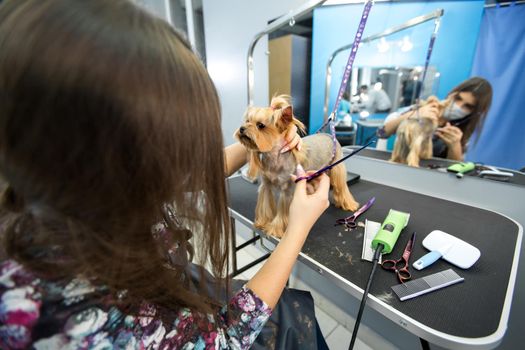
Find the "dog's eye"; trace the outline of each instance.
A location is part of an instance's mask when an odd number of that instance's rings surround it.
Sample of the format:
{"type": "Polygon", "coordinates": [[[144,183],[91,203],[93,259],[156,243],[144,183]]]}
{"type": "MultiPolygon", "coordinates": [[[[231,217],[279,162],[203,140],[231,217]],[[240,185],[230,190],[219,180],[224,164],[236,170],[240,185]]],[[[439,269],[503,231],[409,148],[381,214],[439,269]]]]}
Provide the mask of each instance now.
{"type": "Polygon", "coordinates": [[[262,122],[257,122],[257,123],[256,125],[258,129],[263,129],[265,128],[265,124],[261,123],[262,122]]]}

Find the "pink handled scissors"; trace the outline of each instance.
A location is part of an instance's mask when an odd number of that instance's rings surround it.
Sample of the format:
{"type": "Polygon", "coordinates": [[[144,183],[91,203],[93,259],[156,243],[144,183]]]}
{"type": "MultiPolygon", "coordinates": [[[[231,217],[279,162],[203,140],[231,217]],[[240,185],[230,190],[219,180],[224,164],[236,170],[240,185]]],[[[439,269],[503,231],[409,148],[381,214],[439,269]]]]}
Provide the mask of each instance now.
{"type": "Polygon", "coordinates": [[[373,205],[375,201],[375,197],[373,197],[369,200],[368,200],[366,204],[356,211],[350,216],[346,218],[336,220],[336,224],[334,225],[344,225],[348,228],[350,229],[354,229],[358,226],[357,225],[356,221],[359,216],[367,210],[373,205]]]}

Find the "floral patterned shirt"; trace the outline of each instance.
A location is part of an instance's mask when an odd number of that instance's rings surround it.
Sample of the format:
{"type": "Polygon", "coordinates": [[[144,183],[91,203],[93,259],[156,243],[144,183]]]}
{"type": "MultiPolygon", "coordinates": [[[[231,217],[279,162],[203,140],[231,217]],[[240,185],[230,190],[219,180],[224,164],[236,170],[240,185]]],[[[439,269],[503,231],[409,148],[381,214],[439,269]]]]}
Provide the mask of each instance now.
{"type": "Polygon", "coordinates": [[[271,314],[271,309],[249,289],[244,286],[229,302],[229,311],[225,305],[215,320],[209,315],[193,313],[187,308],[177,310],[172,324],[166,324],[156,317],[157,310],[153,304],[143,304],[137,317],[123,314],[114,306],[92,296],[99,291],[85,280],[77,278],[64,285],[39,279],[21,265],[11,259],[0,263],[0,349],[202,349],[249,349],[271,314]]]}

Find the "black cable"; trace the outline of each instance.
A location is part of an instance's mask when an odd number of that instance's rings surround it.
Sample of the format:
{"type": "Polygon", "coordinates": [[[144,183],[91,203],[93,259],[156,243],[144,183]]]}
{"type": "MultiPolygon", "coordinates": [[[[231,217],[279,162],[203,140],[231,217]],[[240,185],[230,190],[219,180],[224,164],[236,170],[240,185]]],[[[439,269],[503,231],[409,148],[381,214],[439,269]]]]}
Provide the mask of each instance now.
{"type": "Polygon", "coordinates": [[[375,251],[373,259],[373,266],[362,298],[359,310],[354,327],[352,335],[351,342],[349,346],[349,350],[352,350],[357,337],[358,330],[364,309],[367,299],[368,295],[371,285],[374,273],[378,264],[379,258],[384,248],[383,244],[379,243],[375,251]]]}

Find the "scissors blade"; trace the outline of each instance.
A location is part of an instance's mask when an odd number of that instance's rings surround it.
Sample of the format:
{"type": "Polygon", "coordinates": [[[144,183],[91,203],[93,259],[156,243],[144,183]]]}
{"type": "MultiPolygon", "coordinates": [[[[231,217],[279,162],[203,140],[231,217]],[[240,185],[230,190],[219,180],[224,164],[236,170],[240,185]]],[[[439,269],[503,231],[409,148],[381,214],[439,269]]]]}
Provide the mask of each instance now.
{"type": "Polygon", "coordinates": [[[408,267],[408,264],[413,247],[415,243],[416,233],[414,231],[410,239],[407,243],[404,251],[402,257],[407,265],[408,267]]]}
{"type": "MultiPolygon", "coordinates": [[[[309,176],[305,178],[308,182],[318,177],[323,173],[340,163],[351,157],[360,151],[371,145],[372,143],[377,141],[376,137],[373,138],[373,139],[363,146],[358,149],[355,150],[351,153],[343,157],[337,161],[321,169],[309,176]]],[[[299,178],[294,181],[296,182],[301,181],[299,180],[305,179],[303,178],[299,178]]]]}
{"type": "Polygon", "coordinates": [[[353,219],[357,219],[357,217],[367,210],[373,205],[375,201],[375,197],[373,197],[366,202],[368,203],[366,203],[352,215],[355,218],[353,219]]]}

